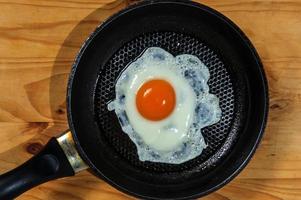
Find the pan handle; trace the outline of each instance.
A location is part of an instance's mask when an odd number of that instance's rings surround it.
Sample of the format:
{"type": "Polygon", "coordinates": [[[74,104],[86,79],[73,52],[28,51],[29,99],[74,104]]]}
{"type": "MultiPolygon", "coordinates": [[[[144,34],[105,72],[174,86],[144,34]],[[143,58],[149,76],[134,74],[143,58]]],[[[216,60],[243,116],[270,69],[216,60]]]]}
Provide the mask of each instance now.
{"type": "Polygon", "coordinates": [[[67,132],[61,136],[57,138],[51,138],[50,140],[42,150],[42,151],[20,166],[0,176],[0,200],[9,200],[14,198],[18,196],[28,190],[36,186],[45,182],[63,177],[72,176],[79,171],[87,168],[87,166],[82,160],[79,156],[74,146],[74,143],[70,132],[67,132]]]}

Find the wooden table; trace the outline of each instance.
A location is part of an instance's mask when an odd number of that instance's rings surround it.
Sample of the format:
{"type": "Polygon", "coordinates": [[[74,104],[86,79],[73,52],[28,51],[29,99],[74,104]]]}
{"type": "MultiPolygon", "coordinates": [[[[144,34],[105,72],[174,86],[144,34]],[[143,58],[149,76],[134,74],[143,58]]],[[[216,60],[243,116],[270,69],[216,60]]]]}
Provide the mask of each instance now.
{"type": "MultiPolygon", "coordinates": [[[[112,14],[128,5],[132,1],[110,0],[0,0],[0,131],[0,174],[15,167],[40,150],[50,137],[67,129],[66,111],[65,102],[66,84],[71,64],[82,43],[89,34],[98,24],[112,14]]],[[[289,199],[294,200],[301,199],[301,0],[222,0],[203,0],[202,2],[218,10],[227,16],[240,26],[250,38],[258,50],[263,62],[268,77],[270,89],[270,111],[269,120],[265,136],[253,159],[244,171],[233,181],[222,189],[203,199],[210,200],[230,200],[249,199],[268,200],[289,199]]],[[[53,200],[72,200],[131,199],[85,171],[76,176],[59,180],[44,184],[29,191],[17,199],[30,200],[42,199],[53,200]]]]}

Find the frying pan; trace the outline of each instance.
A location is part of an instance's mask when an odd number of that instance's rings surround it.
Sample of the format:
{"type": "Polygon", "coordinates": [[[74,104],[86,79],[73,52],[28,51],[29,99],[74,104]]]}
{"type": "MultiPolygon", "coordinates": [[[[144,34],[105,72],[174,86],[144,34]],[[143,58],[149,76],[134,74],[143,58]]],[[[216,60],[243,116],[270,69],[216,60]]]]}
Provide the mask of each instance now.
{"type": "Polygon", "coordinates": [[[145,1],[134,5],[114,15],[96,29],[86,41],[82,47],[71,70],[68,86],[67,99],[68,119],[70,130],[56,138],[52,138],[40,153],[22,165],[0,177],[0,199],[12,199],[29,189],[37,185],[50,180],[73,175],[79,171],[90,168],[94,174],[125,193],[144,199],[190,199],[203,196],[220,188],[234,178],[246,165],[252,156],[262,137],[266,122],[268,110],[268,94],[267,83],[260,59],[256,51],[248,39],[238,27],[226,17],[211,8],[189,1],[174,1],[160,0],[158,1],[145,1]],[[115,97],[115,91],[114,87],[116,79],[124,67],[138,56],[147,48],[153,46],[160,47],[175,55],[186,53],[197,56],[208,68],[211,76],[208,83],[211,93],[215,94],[220,100],[220,105],[222,112],[221,120],[216,124],[202,130],[208,147],[196,158],[181,164],[170,164],[147,162],[141,162],[138,158],[135,146],[122,130],[114,113],[107,110],[107,103],[115,97]]]}

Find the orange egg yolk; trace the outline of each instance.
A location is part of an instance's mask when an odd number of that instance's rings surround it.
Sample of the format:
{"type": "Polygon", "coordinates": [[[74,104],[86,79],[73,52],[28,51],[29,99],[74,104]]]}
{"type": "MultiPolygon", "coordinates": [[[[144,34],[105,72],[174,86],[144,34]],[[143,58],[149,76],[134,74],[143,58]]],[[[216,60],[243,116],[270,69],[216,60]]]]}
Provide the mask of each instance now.
{"type": "Polygon", "coordinates": [[[164,80],[155,79],[146,82],[140,87],[136,95],[136,105],[139,112],[143,117],[149,120],[156,121],[162,120],[167,117],[173,112],[175,105],[176,101],[176,97],[174,89],[171,84],[164,80]]]}

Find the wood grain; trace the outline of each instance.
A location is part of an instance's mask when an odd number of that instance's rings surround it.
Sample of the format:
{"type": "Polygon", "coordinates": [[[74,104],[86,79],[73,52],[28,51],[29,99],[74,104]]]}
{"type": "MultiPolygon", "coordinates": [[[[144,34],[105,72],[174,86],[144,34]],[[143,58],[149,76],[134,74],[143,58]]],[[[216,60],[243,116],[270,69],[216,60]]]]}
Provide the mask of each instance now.
{"type": "MultiPolygon", "coordinates": [[[[95,27],[109,16],[134,1],[110,0],[0,0],[0,161],[0,174],[20,164],[37,152],[47,141],[50,137],[67,129],[65,101],[66,82],[72,62],[82,43],[89,34],[95,27]]],[[[244,171],[233,181],[222,189],[204,198],[208,200],[230,200],[251,199],[278,200],[282,199],[291,200],[301,199],[301,122],[301,0],[223,0],[204,0],[201,2],[220,11],[238,24],[250,38],[257,49],[263,61],[268,78],[270,89],[270,116],[265,136],[253,159],[244,171]]],[[[25,193],[19,200],[35,200],[39,199],[58,200],[62,199],[71,200],[91,199],[95,200],[110,199],[131,199],[93,176],[88,172],[83,172],[74,177],[59,180],[44,184],[25,193]]]]}

